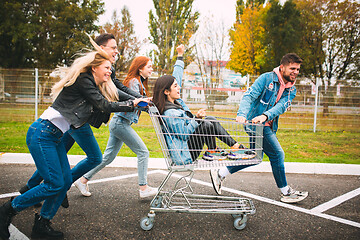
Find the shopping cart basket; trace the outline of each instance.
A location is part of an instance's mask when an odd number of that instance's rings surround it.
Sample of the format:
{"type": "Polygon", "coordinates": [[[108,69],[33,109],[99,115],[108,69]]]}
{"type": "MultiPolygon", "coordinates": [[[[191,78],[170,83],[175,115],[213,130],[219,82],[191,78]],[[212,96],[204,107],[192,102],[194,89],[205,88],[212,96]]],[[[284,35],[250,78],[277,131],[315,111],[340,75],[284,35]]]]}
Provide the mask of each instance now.
{"type": "Polygon", "coordinates": [[[230,118],[202,119],[196,119],[198,126],[205,121],[215,122],[219,124],[226,130],[226,134],[220,134],[216,131],[208,133],[187,133],[186,129],[180,129],[188,124],[191,124],[189,118],[177,118],[160,115],[155,106],[149,106],[149,113],[166,162],[169,173],[167,175],[160,185],[158,193],[152,200],[150,204],[150,211],[147,216],[141,219],[140,225],[143,230],[151,230],[154,224],[155,212],[171,212],[204,213],[231,214],[234,218],[234,227],[239,230],[245,229],[248,214],[254,214],[256,210],[252,201],[246,198],[222,196],[204,195],[195,194],[191,186],[191,182],[196,169],[208,169],[219,168],[225,166],[250,165],[259,164],[262,160],[262,156],[263,126],[255,124],[241,124],[230,118]],[[208,149],[217,153],[217,158],[209,162],[204,155],[203,144],[198,145],[200,149],[184,147],[176,141],[179,139],[190,139],[191,137],[193,141],[210,138],[215,139],[216,143],[216,149],[208,149]],[[235,139],[235,142],[242,144],[243,149],[236,151],[236,157],[228,157],[227,154],[232,153],[233,149],[225,143],[224,138],[230,138],[235,139]],[[202,152],[196,159],[188,161],[189,159],[184,160],[184,156],[192,151],[202,152]],[[168,181],[175,172],[180,176],[173,187],[168,187],[168,181]],[[172,121],[183,122],[183,125],[177,124],[177,130],[169,126],[172,121]]]}

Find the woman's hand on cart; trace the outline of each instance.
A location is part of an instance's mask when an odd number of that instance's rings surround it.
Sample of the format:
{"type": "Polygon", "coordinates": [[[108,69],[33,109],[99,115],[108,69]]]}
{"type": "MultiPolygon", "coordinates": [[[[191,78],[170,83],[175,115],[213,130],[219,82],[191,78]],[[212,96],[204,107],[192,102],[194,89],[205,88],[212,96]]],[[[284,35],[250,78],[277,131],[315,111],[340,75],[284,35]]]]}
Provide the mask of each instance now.
{"type": "Polygon", "coordinates": [[[242,123],[243,124],[247,122],[246,118],[242,116],[237,116],[236,118],[236,122],[242,123]]]}
{"type": "Polygon", "coordinates": [[[144,107],[148,105],[151,101],[151,99],[149,98],[138,98],[133,100],[134,104],[134,106],[144,107]]]}
{"type": "Polygon", "coordinates": [[[200,118],[201,119],[205,117],[206,117],[206,109],[202,109],[198,110],[198,111],[196,115],[196,118],[200,118]]]}

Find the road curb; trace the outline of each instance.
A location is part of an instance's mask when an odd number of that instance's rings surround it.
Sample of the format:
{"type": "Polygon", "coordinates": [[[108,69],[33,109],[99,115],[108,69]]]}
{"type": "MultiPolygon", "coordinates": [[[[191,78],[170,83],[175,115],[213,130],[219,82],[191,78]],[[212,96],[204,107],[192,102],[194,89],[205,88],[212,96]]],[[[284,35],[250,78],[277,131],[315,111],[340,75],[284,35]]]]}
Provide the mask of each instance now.
{"type": "MultiPolygon", "coordinates": [[[[339,164],[317,163],[307,163],[289,162],[285,162],[286,173],[316,174],[344,175],[355,175],[360,176],[360,165],[354,164],[339,164]]],[[[29,153],[0,153],[0,164],[34,164],[34,161],[29,153]]],[[[137,168],[137,157],[123,157],[119,156],[111,163],[106,167],[116,167],[137,168]]],[[[269,162],[262,162],[261,164],[247,168],[241,171],[248,172],[272,172],[271,167],[269,162]]],[[[167,169],[165,161],[163,158],[149,158],[149,169],[167,169]]],[[[68,155],[69,161],[71,165],[75,165],[85,157],[84,155],[68,155]]]]}

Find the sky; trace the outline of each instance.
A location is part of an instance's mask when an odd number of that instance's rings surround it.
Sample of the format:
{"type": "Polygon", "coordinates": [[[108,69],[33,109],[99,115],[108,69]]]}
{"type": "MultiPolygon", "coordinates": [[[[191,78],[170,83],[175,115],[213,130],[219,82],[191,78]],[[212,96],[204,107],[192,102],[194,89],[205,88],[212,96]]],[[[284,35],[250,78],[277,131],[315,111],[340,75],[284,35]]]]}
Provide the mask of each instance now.
{"type": "MultiPolygon", "coordinates": [[[[124,5],[128,7],[132,21],[133,21],[135,31],[135,35],[141,40],[149,37],[150,35],[148,28],[148,13],[153,7],[153,0],[102,0],[105,4],[105,13],[99,17],[99,24],[102,25],[108,22],[111,22],[111,17],[114,10],[118,10],[117,11],[119,15],[121,10],[124,5]]],[[[213,15],[214,18],[220,21],[224,21],[225,27],[230,28],[235,21],[236,15],[236,0],[194,0],[193,7],[193,11],[197,10],[200,14],[200,29],[201,27],[201,19],[205,17],[209,17],[213,15]]],[[[144,48],[140,51],[147,51],[144,48]]]]}

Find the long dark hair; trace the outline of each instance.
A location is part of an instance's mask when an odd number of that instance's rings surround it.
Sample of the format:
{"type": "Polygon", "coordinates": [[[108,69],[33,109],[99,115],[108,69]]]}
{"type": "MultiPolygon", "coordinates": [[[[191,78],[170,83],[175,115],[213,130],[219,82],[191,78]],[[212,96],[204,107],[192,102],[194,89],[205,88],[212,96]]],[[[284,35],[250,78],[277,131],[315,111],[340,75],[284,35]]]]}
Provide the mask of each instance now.
{"type": "MultiPolygon", "coordinates": [[[[140,70],[144,68],[151,59],[145,56],[138,56],[133,60],[131,64],[127,75],[123,82],[123,84],[128,87],[129,87],[130,81],[135,78],[137,79],[141,86],[140,74],[140,70]]],[[[148,88],[148,79],[147,77],[143,83],[144,86],[146,91],[146,95],[147,95],[149,91],[148,88]]],[[[141,95],[143,95],[143,88],[141,88],[140,91],[141,95]]]]}
{"type": "Polygon", "coordinates": [[[176,79],[174,76],[170,75],[164,75],[156,80],[153,91],[153,102],[158,109],[161,115],[162,113],[163,115],[166,99],[167,101],[167,95],[163,94],[165,90],[169,90],[169,92],[172,85],[176,79]]]}

